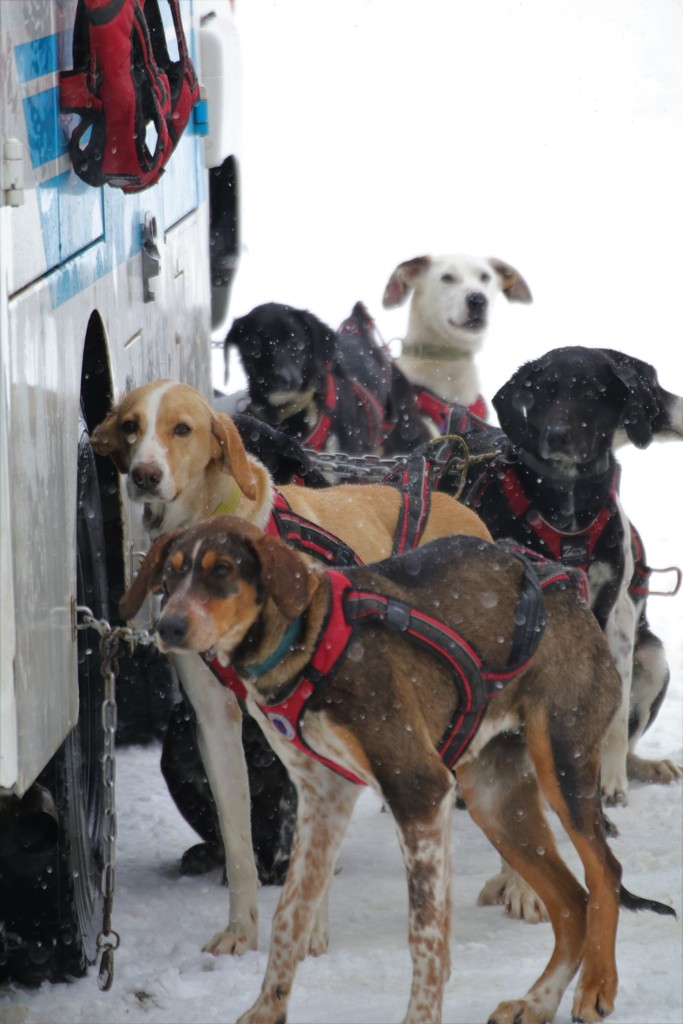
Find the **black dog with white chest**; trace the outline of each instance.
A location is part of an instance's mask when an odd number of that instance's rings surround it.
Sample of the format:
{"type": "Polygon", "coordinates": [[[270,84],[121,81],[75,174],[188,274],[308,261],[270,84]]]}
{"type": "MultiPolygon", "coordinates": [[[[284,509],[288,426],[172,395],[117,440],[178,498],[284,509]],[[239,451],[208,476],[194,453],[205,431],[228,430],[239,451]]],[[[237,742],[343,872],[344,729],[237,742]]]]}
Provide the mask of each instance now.
{"type": "Polygon", "coordinates": [[[229,345],[237,347],[248,381],[251,414],[280,429],[316,451],[329,450],[357,454],[376,451],[383,439],[385,411],[391,380],[390,363],[373,362],[373,380],[366,385],[348,374],[338,346],[337,333],[309,311],[274,302],[258,306],[234,321],[225,340],[226,356],[229,345]]]}
{"type": "MultiPolygon", "coordinates": [[[[506,438],[497,433],[507,454],[469,476],[463,498],[484,520],[495,537],[510,536],[546,556],[586,569],[592,607],[608,641],[623,683],[623,701],[608,738],[602,762],[602,790],[608,804],[626,803],[627,777],[650,782],[668,782],[683,775],[681,768],[668,760],[647,761],[634,754],[635,745],[656,716],[667,689],[669,672],[661,642],[649,629],[645,612],[649,575],[640,538],[626,516],[619,499],[619,467],[612,448],[626,439],[643,449],[656,437],[683,438],[683,399],[661,388],[653,366],[617,351],[574,346],[553,350],[521,367],[492,399],[506,438]]],[[[478,432],[472,443],[479,448],[488,441],[478,432]]]]}

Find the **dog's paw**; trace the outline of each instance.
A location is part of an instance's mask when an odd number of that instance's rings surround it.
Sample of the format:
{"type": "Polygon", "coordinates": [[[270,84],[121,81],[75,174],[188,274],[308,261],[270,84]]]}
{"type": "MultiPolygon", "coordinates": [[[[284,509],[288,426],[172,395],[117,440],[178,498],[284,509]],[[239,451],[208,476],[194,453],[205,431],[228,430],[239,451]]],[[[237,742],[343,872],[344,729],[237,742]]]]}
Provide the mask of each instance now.
{"type": "Polygon", "coordinates": [[[628,796],[626,787],[614,786],[610,786],[603,783],[601,790],[602,800],[607,807],[627,806],[628,802],[628,796]]]}
{"type": "Polygon", "coordinates": [[[263,993],[257,1000],[252,1007],[248,1010],[237,1020],[236,1024],[285,1024],[286,1020],[286,1004],[283,1008],[280,998],[276,999],[280,1006],[274,1006],[271,998],[264,997],[263,993]]]}
{"type": "Polygon", "coordinates": [[[528,1000],[522,999],[502,1002],[490,1016],[487,1024],[545,1024],[553,1019],[554,1013],[550,1014],[535,1006],[528,1000]]]}
{"type": "Polygon", "coordinates": [[[593,982],[587,981],[582,974],[575,993],[572,1010],[572,1020],[577,1024],[589,1024],[589,1022],[599,1022],[612,1013],[614,1009],[617,987],[616,973],[611,979],[597,979],[593,982]]]}
{"type": "MultiPolygon", "coordinates": [[[[329,945],[329,892],[326,890],[317,908],[312,924],[306,948],[307,955],[317,957],[326,953],[329,945]]],[[[341,869],[337,868],[335,874],[341,869]]]]}
{"type": "Polygon", "coordinates": [[[308,955],[315,957],[323,955],[327,952],[329,941],[329,925],[327,915],[319,912],[316,916],[311,932],[308,943],[308,955]]]}
{"type": "Polygon", "coordinates": [[[479,895],[477,901],[478,905],[503,905],[508,915],[513,918],[535,924],[549,920],[545,905],[530,886],[515,872],[510,868],[494,876],[486,882],[479,895]]]}
{"type": "Polygon", "coordinates": [[[612,807],[628,805],[628,785],[626,771],[626,756],[622,758],[609,760],[604,757],[601,769],[601,794],[604,805],[612,807]]]}
{"type": "Polygon", "coordinates": [[[615,838],[619,837],[619,830],[616,824],[602,811],[602,822],[606,837],[609,838],[615,838]]]}
{"type": "Polygon", "coordinates": [[[246,930],[234,931],[229,929],[218,933],[203,947],[201,951],[210,953],[215,956],[222,955],[231,955],[240,956],[257,949],[257,937],[255,929],[247,934],[246,930]]]}
{"type": "Polygon", "coordinates": [[[656,761],[643,759],[633,753],[629,753],[627,759],[627,777],[645,783],[668,784],[683,777],[683,767],[667,759],[656,761]]]}
{"type": "Polygon", "coordinates": [[[187,849],[182,856],[180,864],[180,874],[186,876],[198,876],[225,864],[225,858],[222,845],[214,845],[204,841],[187,849]]]}

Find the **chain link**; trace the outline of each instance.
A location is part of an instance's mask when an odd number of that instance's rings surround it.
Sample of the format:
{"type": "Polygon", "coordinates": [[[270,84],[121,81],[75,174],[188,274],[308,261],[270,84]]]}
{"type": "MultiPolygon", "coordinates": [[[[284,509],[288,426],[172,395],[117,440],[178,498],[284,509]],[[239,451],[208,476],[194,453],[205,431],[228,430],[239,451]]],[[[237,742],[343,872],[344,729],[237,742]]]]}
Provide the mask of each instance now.
{"type": "Polygon", "coordinates": [[[102,953],[98,977],[98,987],[106,992],[112,987],[114,976],[114,954],[120,943],[120,936],[112,927],[112,914],[115,885],[115,863],[117,828],[115,793],[116,772],[115,745],[117,722],[116,679],[119,669],[117,658],[120,643],[125,642],[133,649],[136,644],[148,645],[155,641],[152,633],[123,626],[112,627],[105,619],[96,619],[87,606],[77,606],[76,613],[81,616],[81,621],[77,621],[77,630],[94,629],[100,636],[99,648],[101,661],[100,669],[104,680],[104,696],[101,708],[101,718],[104,737],[102,764],[103,787],[104,791],[103,862],[100,885],[104,900],[103,926],[97,937],[97,948],[102,953]]]}
{"type": "Polygon", "coordinates": [[[322,471],[334,472],[345,477],[362,479],[368,482],[379,482],[390,472],[405,463],[405,459],[384,458],[370,454],[362,455],[351,455],[339,452],[320,452],[306,448],[306,454],[314,465],[322,471]]]}
{"type": "Polygon", "coordinates": [[[114,627],[105,619],[96,619],[91,610],[87,606],[79,605],[75,608],[77,615],[82,615],[82,621],[77,623],[77,630],[93,628],[102,637],[108,636],[114,633],[122,640],[130,645],[133,650],[136,644],[148,645],[154,643],[154,634],[146,630],[135,630],[129,627],[121,626],[114,627]]]}
{"type": "MultiPolygon", "coordinates": [[[[320,452],[305,447],[306,454],[312,463],[323,472],[333,472],[348,480],[358,479],[367,482],[380,482],[391,472],[407,464],[410,456],[383,457],[370,454],[355,455],[339,452],[320,452]]],[[[435,438],[429,443],[437,445],[450,437],[458,437],[466,454],[461,458],[451,460],[451,465],[455,467],[461,476],[465,475],[469,465],[492,461],[503,453],[503,449],[498,445],[488,451],[475,455],[470,453],[464,440],[457,435],[448,435],[435,438]]]]}
{"type": "Polygon", "coordinates": [[[101,885],[104,901],[103,927],[97,938],[97,945],[102,954],[97,985],[104,991],[110,990],[114,976],[114,951],[119,946],[120,936],[111,928],[111,921],[115,884],[115,856],[116,824],[115,789],[115,740],[117,713],[115,688],[118,665],[116,658],[121,638],[114,629],[107,634],[102,634],[100,640],[101,670],[105,686],[104,699],[102,705],[102,723],[104,734],[103,774],[104,796],[104,849],[101,885]]]}

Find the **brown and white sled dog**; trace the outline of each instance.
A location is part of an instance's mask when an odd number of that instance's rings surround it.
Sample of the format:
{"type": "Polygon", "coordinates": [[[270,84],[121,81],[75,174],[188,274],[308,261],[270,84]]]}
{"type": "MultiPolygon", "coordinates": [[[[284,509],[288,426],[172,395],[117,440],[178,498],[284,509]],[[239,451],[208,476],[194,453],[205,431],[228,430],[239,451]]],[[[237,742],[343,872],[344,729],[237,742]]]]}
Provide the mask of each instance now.
{"type": "Polygon", "coordinates": [[[573,1004],[573,1020],[596,1023],[613,1011],[617,989],[615,947],[619,905],[673,915],[672,908],[631,895],[621,884],[621,867],[606,843],[598,790],[601,744],[620,701],[621,685],[602,631],[565,570],[552,562],[544,583],[526,554],[464,536],[443,538],[407,554],[343,571],[310,565],[285,543],[234,517],[223,516],[184,531],[175,531],[155,541],[124,601],[132,613],[148,593],[162,588],[167,597],[156,628],[160,648],[205,653],[234,668],[246,688],[249,707],[290,772],[298,791],[297,833],[291,862],[273,924],[269,961],[259,997],[238,1024],[284,1023],[298,961],[306,954],[316,911],[325,898],[337,855],[362,783],[376,788],[395,818],[408,880],[412,987],[404,1024],[439,1024],[449,970],[450,854],[454,779],[449,767],[454,757],[468,810],[493,844],[546,903],[556,939],[551,959],[525,996],[500,1003],[489,1019],[497,1024],[541,1024],[552,1021],[569,982],[581,966],[573,1004]],[[583,862],[585,890],[560,858],[544,810],[545,800],[557,814],[583,862]]]}
{"type": "MultiPolygon", "coordinates": [[[[227,511],[264,529],[273,509],[275,491],[270,474],[260,462],[247,454],[231,417],[215,412],[201,394],[192,387],[167,380],[144,385],[124,396],[92,434],[92,444],[97,454],[110,456],[121,473],[126,474],[129,499],[144,504],[143,521],[152,541],[169,530],[189,526],[227,511]]],[[[241,739],[241,713],[236,697],[218,682],[205,663],[195,655],[181,654],[174,660],[184,690],[196,712],[199,747],[217,809],[223,839],[230,896],[229,925],[210,940],[205,948],[214,953],[241,953],[257,947],[257,875],[251,838],[247,773],[241,739]]],[[[292,485],[280,488],[293,512],[319,525],[342,541],[365,562],[376,561],[391,554],[402,498],[394,487],[364,484],[312,489],[292,485]]],[[[446,535],[464,533],[490,540],[490,534],[476,515],[446,494],[433,493],[421,543],[446,535]]],[[[323,908],[311,939],[311,952],[323,952],[327,944],[327,925],[323,908]]]]}

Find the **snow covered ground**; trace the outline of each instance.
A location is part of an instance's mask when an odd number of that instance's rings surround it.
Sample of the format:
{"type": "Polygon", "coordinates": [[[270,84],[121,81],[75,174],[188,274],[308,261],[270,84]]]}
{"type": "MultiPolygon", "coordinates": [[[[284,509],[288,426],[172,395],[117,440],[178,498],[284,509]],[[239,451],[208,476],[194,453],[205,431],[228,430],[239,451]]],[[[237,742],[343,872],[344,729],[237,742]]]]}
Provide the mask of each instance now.
{"type": "MultiPolygon", "coordinates": [[[[490,397],[522,361],[561,344],[605,345],[653,361],[665,386],[683,395],[680,300],[682,273],[683,204],[680,195],[683,5],[669,0],[578,0],[568,6],[545,0],[407,1],[403,0],[238,0],[245,75],[243,186],[245,251],[232,299],[234,316],[270,299],[307,307],[334,326],[363,298],[387,341],[402,334],[406,310],[381,311],[381,292],[396,263],[425,252],[469,251],[506,258],[524,274],[535,296],[532,307],[499,305],[480,365],[485,394],[490,397]]],[[[114,926],[122,936],[112,991],[98,991],[95,971],[76,983],[5,992],[0,998],[0,1024],[183,1024],[233,1021],[255,999],[265,967],[270,924],[279,890],[262,888],[259,951],[237,960],[205,956],[199,948],[227,919],[227,896],[216,873],[199,879],[179,878],[177,861],[195,837],[174,809],[160,775],[158,748],[122,750],[118,759],[118,853],[114,926]]],[[[367,791],[353,819],[333,888],[331,946],[327,956],[301,964],[291,1001],[290,1024],[384,1024],[403,1015],[409,986],[404,875],[391,820],[367,791]]],[[[477,908],[476,895],[497,866],[496,855],[463,811],[454,820],[452,975],[446,992],[446,1024],[483,1022],[501,999],[521,995],[544,966],[552,945],[550,925],[529,926],[507,919],[500,908],[477,908]]],[[[615,1024],[679,1024],[683,1019],[683,956],[680,920],[622,913],[616,951],[621,978],[615,1024]]],[[[629,890],[683,907],[683,786],[631,787],[629,807],[612,812],[621,834],[613,843],[629,890]]],[[[652,566],[683,565],[681,446],[661,444],[644,452],[622,451],[622,499],[643,537],[652,566]]],[[[650,599],[651,626],[665,641],[673,675],[660,718],[639,747],[642,754],[683,760],[683,596],[650,599]]],[[[570,1021],[570,994],[557,1014],[560,1024],[570,1021]]]]}
{"type": "MultiPolygon", "coordinates": [[[[172,806],[158,769],[159,749],[153,747],[127,749],[118,754],[118,852],[114,926],[122,935],[113,990],[103,994],[97,987],[95,970],[74,984],[44,985],[37,991],[15,990],[0,998],[1,1024],[207,1024],[233,1022],[255,999],[265,969],[270,923],[279,890],[270,886],[259,891],[261,921],[259,950],[240,959],[213,958],[199,948],[227,919],[227,891],[220,887],[218,872],[202,878],[179,878],[178,858],[195,837],[172,806]]],[[[327,956],[305,961],[298,971],[289,1016],[290,1024],[383,1024],[401,1019],[407,1002],[411,969],[407,949],[406,885],[392,821],[372,792],[363,793],[343,848],[331,899],[331,945],[327,956]]],[[[483,1022],[501,999],[521,995],[536,978],[550,953],[552,936],[549,924],[531,926],[507,919],[500,907],[478,908],[475,901],[482,884],[497,868],[497,856],[464,811],[454,818],[452,975],[447,987],[444,1020],[448,1024],[483,1022]]],[[[616,952],[621,981],[614,1024],[679,1024],[683,1018],[681,923],[669,918],[622,912],[616,952]]],[[[672,903],[679,913],[683,910],[681,858],[683,831],[681,787],[631,787],[629,807],[612,812],[621,834],[612,844],[624,867],[624,882],[633,892],[672,903]]],[[[658,601],[657,629],[668,639],[675,684],[652,734],[641,744],[644,754],[682,756],[683,674],[680,639],[681,599],[658,601]]],[[[562,1024],[571,1020],[571,994],[566,995],[556,1019],[562,1024]]],[[[577,861],[563,838],[559,847],[575,869],[577,861]]]]}

